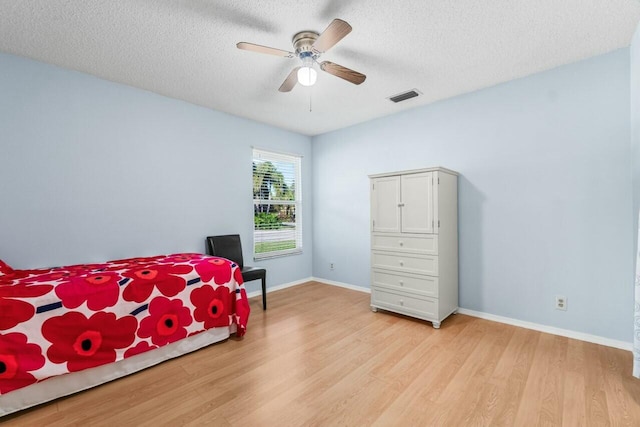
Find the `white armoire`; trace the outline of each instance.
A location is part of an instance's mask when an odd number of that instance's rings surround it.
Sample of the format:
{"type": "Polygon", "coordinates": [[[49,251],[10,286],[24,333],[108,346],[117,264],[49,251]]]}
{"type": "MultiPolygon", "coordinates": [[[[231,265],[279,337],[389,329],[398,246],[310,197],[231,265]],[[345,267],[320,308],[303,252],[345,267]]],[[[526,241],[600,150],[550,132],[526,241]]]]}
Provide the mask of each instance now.
{"type": "Polygon", "coordinates": [[[457,222],[457,173],[441,167],[370,175],[371,207],[371,308],[374,312],[381,309],[431,321],[434,328],[439,328],[441,321],[458,310],[458,245],[457,222]]]}

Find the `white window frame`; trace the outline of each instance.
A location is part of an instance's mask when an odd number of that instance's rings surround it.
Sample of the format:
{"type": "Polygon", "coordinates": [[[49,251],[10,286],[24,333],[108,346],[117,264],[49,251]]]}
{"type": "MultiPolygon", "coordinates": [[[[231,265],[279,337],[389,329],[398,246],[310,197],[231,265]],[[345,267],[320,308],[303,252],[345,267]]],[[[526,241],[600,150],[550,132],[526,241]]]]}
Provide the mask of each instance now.
{"type": "MultiPolygon", "coordinates": [[[[294,164],[295,200],[288,200],[268,199],[269,204],[286,205],[292,205],[295,209],[295,248],[275,251],[256,253],[256,245],[264,241],[258,237],[254,219],[253,246],[253,250],[254,260],[259,260],[302,253],[302,185],[301,172],[302,156],[298,155],[280,153],[261,149],[253,148],[252,163],[259,161],[286,162],[294,164]]],[[[262,204],[267,200],[259,199],[253,199],[254,212],[255,214],[255,206],[262,204]]],[[[253,167],[252,169],[252,179],[253,177],[253,167]]]]}

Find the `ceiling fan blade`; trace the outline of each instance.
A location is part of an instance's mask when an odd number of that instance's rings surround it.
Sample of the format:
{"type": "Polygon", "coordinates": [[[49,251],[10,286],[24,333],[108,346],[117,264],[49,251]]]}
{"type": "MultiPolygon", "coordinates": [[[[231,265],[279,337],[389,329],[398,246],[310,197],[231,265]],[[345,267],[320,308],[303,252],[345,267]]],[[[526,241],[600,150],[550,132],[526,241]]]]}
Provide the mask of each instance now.
{"type": "Polygon", "coordinates": [[[251,43],[244,42],[240,42],[235,46],[239,49],[251,51],[260,53],[273,55],[283,57],[294,58],[295,54],[291,52],[279,49],[264,46],[251,43]]]}
{"type": "Polygon", "coordinates": [[[334,19],[320,36],[317,38],[312,47],[316,52],[322,53],[327,51],[352,31],[352,27],[345,21],[338,19],[334,19]]]}
{"type": "Polygon", "coordinates": [[[278,90],[281,92],[290,92],[295,86],[298,80],[297,75],[298,70],[302,67],[295,67],[290,73],[284,81],[278,90]]]}
{"type": "Polygon", "coordinates": [[[325,61],[320,64],[320,68],[324,71],[335,76],[343,79],[354,84],[358,85],[364,82],[366,78],[366,75],[334,63],[329,61],[325,61]]]}

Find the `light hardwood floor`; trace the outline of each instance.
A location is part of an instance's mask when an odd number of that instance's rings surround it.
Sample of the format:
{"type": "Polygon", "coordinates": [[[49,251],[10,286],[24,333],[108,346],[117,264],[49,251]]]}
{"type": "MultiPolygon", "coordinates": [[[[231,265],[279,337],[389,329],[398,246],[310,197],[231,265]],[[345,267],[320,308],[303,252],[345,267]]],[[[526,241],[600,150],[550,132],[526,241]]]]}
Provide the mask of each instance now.
{"type": "Polygon", "coordinates": [[[640,381],[631,377],[632,354],[628,352],[461,315],[452,316],[443,322],[441,330],[434,330],[429,323],[383,312],[373,313],[369,310],[369,295],[318,283],[311,283],[268,294],[269,309],[263,313],[258,297],[251,301],[252,312],[246,337],[217,344],[114,382],[1,419],[9,425],[180,425],[297,426],[306,425],[447,426],[640,425],[640,381]]]}

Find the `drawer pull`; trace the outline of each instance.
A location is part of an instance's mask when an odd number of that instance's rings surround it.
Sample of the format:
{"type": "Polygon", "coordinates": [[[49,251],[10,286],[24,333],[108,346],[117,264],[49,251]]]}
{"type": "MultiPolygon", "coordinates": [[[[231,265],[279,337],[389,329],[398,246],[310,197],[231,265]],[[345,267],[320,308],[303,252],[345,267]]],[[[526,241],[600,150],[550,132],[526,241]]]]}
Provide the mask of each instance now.
{"type": "Polygon", "coordinates": [[[403,246],[403,241],[399,241],[399,246],[403,246]]]}
{"type": "Polygon", "coordinates": [[[403,261],[399,261],[400,266],[403,266],[404,264],[404,262],[403,261]]]}
{"type": "Polygon", "coordinates": [[[404,302],[401,298],[400,301],[399,300],[401,306],[405,305],[404,304],[404,302]]]}
{"type": "Polygon", "coordinates": [[[400,280],[399,283],[400,286],[404,286],[402,285],[404,284],[402,280],[400,280]]]}

